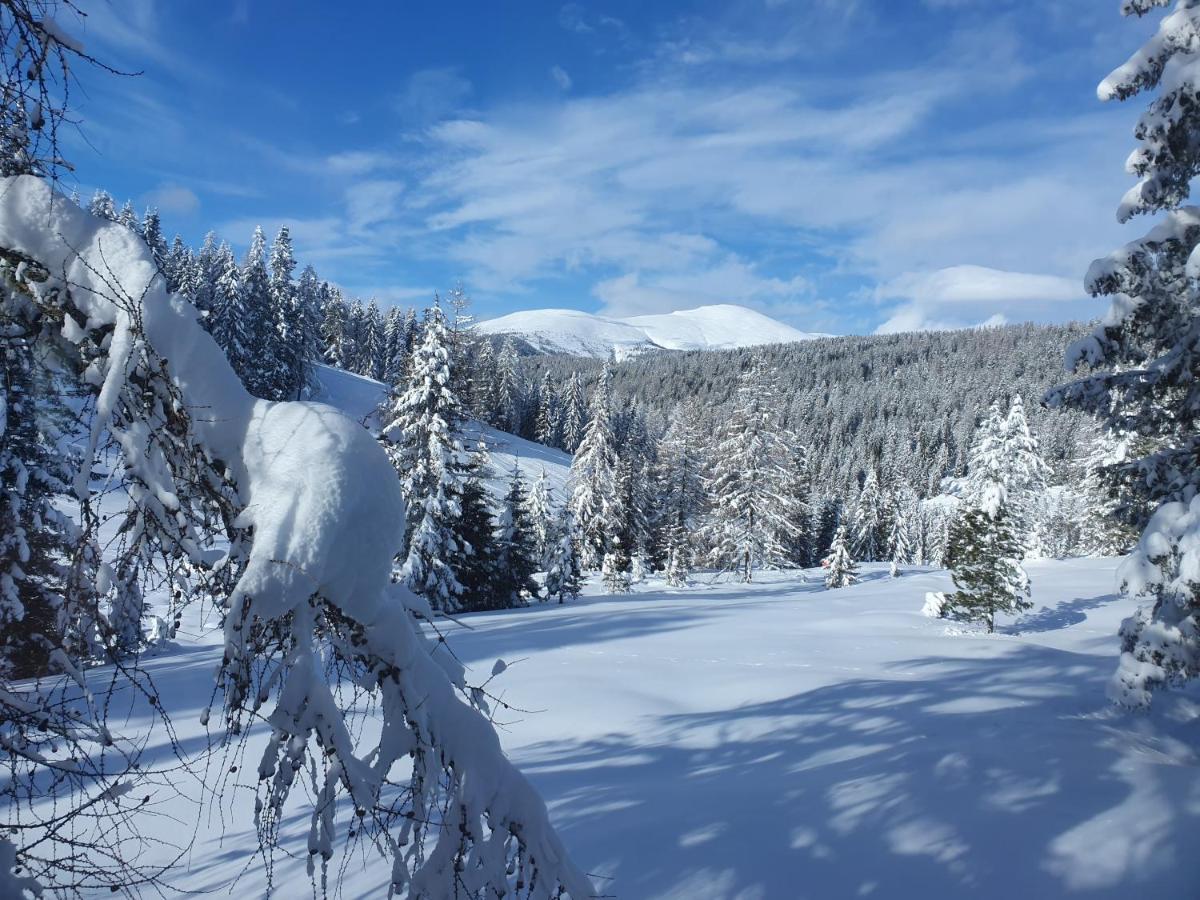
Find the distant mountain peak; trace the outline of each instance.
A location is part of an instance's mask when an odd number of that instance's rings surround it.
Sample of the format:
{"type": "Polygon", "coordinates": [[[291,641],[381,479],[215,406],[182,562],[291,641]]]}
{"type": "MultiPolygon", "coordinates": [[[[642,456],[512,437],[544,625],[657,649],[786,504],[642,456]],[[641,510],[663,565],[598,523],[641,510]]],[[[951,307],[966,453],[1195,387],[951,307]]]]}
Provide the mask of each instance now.
{"type": "Polygon", "coordinates": [[[474,327],[482,334],[516,336],[536,352],[603,358],[614,352],[619,359],[657,351],[717,350],[777,343],[788,343],[830,336],[822,333],[803,332],[752,309],[734,304],[714,304],[691,309],[622,318],[605,317],[571,309],[542,309],[517,312],[479,323],[474,327]]]}

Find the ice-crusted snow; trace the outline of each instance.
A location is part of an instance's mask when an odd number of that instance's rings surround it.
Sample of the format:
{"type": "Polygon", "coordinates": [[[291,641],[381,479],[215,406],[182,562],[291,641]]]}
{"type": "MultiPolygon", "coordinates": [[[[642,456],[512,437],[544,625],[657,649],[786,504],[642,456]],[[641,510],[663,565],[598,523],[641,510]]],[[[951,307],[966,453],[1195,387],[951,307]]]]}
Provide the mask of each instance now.
{"type": "Polygon", "coordinates": [[[567,309],[551,309],[522,311],[478,323],[475,328],[485,334],[517,336],[537,351],[603,358],[614,352],[619,359],[665,349],[682,351],[724,349],[800,341],[829,336],[824,334],[803,332],[746,307],[730,304],[718,304],[664,314],[619,318],[610,318],[567,309]]]}

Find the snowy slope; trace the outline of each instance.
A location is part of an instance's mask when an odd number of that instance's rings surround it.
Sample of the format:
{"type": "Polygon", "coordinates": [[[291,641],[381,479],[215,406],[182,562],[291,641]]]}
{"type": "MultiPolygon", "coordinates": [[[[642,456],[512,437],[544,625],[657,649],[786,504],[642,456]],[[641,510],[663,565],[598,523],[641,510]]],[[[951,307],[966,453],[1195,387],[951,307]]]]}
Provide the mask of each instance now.
{"type": "MultiPolygon", "coordinates": [[[[492,476],[487,481],[489,489],[496,498],[503,497],[514,467],[518,467],[530,487],[545,469],[554,500],[560,503],[565,500],[571,458],[569,454],[475,422],[468,424],[466,436],[469,445],[484,437],[492,460],[492,476]]],[[[388,389],[383,383],[336,368],[317,366],[317,386],[311,398],[331,405],[375,432],[379,427],[375,414],[388,389]]]]}
{"type": "Polygon", "coordinates": [[[523,311],[479,323],[475,327],[485,334],[518,336],[537,351],[602,358],[614,351],[619,359],[646,352],[665,349],[682,351],[722,349],[807,340],[828,335],[803,332],[743,306],[720,304],[662,314],[616,319],[589,314],[577,310],[555,309],[523,311]]]}
{"type": "MultiPolygon", "coordinates": [[[[821,590],[814,573],[765,576],[755,585],[701,583],[676,591],[652,581],[627,598],[590,594],[577,603],[469,616],[469,629],[448,625],[450,647],[481,682],[499,657],[511,665],[490,687],[515,708],[501,713],[505,748],[540,790],[572,853],[612,896],[642,900],[837,900],[860,897],[917,900],[934,897],[1192,900],[1200,881],[1191,840],[1200,824],[1200,776],[1195,739],[1200,691],[1161,696],[1149,715],[1123,715],[1107,707],[1103,687],[1116,662],[1116,626],[1134,605],[1113,595],[1114,559],[1030,562],[1036,609],[992,637],[919,615],[925,591],[950,588],[945,572],[917,572],[889,580],[880,566],[868,566],[865,583],[837,591],[821,590]]],[[[203,793],[181,772],[180,793],[158,811],[179,821],[179,841],[199,829],[183,871],[168,879],[172,887],[225,894],[239,872],[238,895],[262,896],[263,878],[255,847],[251,792],[229,788],[216,811],[187,805],[203,793]]],[[[201,642],[149,663],[186,747],[206,744],[197,711],[209,700],[209,674],[221,648],[201,642]]],[[[384,893],[389,868],[365,849],[344,865],[335,857],[336,896],[363,897],[384,893]]],[[[274,879],[290,896],[308,895],[303,816],[285,822],[297,856],[277,859],[274,879]]],[[[255,762],[264,735],[256,727],[243,760],[255,762]]],[[[218,770],[237,760],[219,756],[218,770]]]]}

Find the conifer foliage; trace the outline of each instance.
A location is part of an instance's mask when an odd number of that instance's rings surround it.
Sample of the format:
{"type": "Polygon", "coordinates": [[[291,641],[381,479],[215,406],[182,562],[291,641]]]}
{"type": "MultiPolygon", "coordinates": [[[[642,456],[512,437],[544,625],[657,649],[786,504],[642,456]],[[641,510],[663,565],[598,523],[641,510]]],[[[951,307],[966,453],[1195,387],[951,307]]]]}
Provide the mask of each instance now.
{"type": "Polygon", "coordinates": [[[722,429],[715,449],[709,485],[714,511],[707,529],[712,558],[720,567],[736,571],[744,582],[752,581],[753,570],[762,567],[781,567],[792,563],[790,550],[795,534],[793,505],[798,501],[788,492],[789,452],[770,399],[773,394],[771,383],[764,369],[756,364],[744,373],[739,384],[736,404],[728,421],[722,429]]]}
{"type": "MultiPolygon", "coordinates": [[[[1126,100],[1142,93],[1158,92],[1134,130],[1137,145],[1126,166],[1139,179],[1118,206],[1118,219],[1166,211],[1165,217],[1143,237],[1092,264],[1085,280],[1091,294],[1113,298],[1107,315],[1092,333],[1071,345],[1067,354],[1067,368],[1084,376],[1047,394],[1050,405],[1076,407],[1096,415],[1111,436],[1138,435],[1141,448],[1120,464],[1126,492],[1141,499],[1153,513],[1121,576],[1126,593],[1151,602],[1121,626],[1121,661],[1109,689],[1114,701],[1134,708],[1149,705],[1153,689],[1200,675],[1200,429],[1200,255],[1200,208],[1184,205],[1200,167],[1200,61],[1194,52],[1200,28],[1200,6],[1190,0],[1181,0],[1145,45],[1099,84],[1101,100],[1126,100]]],[[[1121,12],[1139,17],[1168,4],[1164,0],[1126,0],[1121,12]]]]}
{"type": "Polygon", "coordinates": [[[858,579],[858,571],[857,564],[851,554],[846,527],[840,524],[836,531],[827,556],[823,562],[826,572],[825,584],[827,588],[841,588],[850,586],[856,583],[858,579]]]}
{"type": "Polygon", "coordinates": [[[392,389],[380,419],[386,423],[381,435],[400,480],[406,503],[407,553],[401,564],[399,577],[415,592],[425,597],[435,610],[457,611],[463,591],[451,561],[466,550],[461,532],[463,490],[471,474],[469,458],[460,441],[463,414],[460,402],[452,389],[448,327],[440,304],[426,311],[422,342],[414,351],[408,378],[392,389]]]}

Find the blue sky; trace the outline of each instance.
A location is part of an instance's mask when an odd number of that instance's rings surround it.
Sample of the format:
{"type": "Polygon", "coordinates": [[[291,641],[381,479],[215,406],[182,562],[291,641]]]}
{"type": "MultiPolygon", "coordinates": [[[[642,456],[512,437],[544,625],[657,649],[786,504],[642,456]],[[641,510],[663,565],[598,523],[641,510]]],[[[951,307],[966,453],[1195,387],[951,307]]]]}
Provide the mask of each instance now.
{"type": "Polygon", "coordinates": [[[160,207],[166,228],[197,244],[210,228],[243,249],[255,224],[291,226],[300,258],[355,295],[416,306],[461,279],[481,318],[536,307],[571,307],[617,316],[715,303],[742,302],[806,330],[850,333],[1096,316],[1104,305],[1083,296],[1081,278],[1089,260],[1136,236],[1145,224],[1117,227],[1114,207],[1132,179],[1122,171],[1138,107],[1100,104],[1094,85],[1134,49],[1152,23],[1121,20],[1114,0],[857,0],[727,0],[723,2],[533,2],[378,3],[81,0],[90,17],[67,25],[98,57],[145,73],[127,80],[84,71],[74,98],[82,129],[67,147],[83,194],[103,185],[118,198],[160,207]]]}

